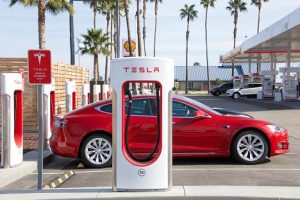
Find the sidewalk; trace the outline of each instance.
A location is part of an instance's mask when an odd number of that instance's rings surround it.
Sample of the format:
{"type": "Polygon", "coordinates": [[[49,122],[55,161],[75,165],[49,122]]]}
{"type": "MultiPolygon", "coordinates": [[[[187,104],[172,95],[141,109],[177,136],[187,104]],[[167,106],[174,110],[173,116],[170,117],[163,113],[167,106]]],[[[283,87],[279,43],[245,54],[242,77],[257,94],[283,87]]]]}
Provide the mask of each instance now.
{"type": "Polygon", "coordinates": [[[182,199],[195,197],[207,199],[209,197],[213,199],[217,198],[226,199],[238,198],[258,199],[256,198],[265,199],[300,199],[300,187],[288,187],[254,186],[174,186],[171,191],[161,192],[163,191],[135,192],[112,192],[112,189],[107,187],[91,188],[82,188],[60,189],[50,189],[41,191],[33,190],[26,190],[4,191],[0,195],[0,200],[5,200],[10,199],[17,200],[40,199],[38,200],[63,199],[115,199],[119,198],[124,199],[133,199],[131,198],[148,199],[150,198],[155,199],[157,198],[162,199],[182,199]]]}
{"type": "MultiPolygon", "coordinates": [[[[37,170],[37,164],[38,152],[34,150],[35,151],[31,151],[25,154],[23,158],[23,162],[19,165],[13,168],[0,168],[0,188],[1,188],[9,184],[14,182],[23,177],[31,173],[36,170],[37,170]]],[[[48,152],[44,152],[44,162],[48,162],[46,161],[51,157],[52,153],[48,152]]]]}

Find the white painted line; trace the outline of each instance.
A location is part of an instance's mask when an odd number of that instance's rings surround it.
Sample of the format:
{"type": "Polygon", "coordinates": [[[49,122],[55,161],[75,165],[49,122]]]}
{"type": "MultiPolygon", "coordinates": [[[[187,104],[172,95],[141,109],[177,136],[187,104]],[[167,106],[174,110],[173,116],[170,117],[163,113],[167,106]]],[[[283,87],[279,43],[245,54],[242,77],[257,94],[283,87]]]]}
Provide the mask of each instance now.
{"type": "MultiPolygon", "coordinates": [[[[300,168],[173,168],[173,171],[300,171],[300,168]]],[[[80,174],[97,173],[110,173],[113,171],[109,170],[85,170],[77,171],[76,169],[76,174],[80,174]]],[[[60,173],[49,173],[45,172],[44,174],[51,175],[55,175],[60,173]]],[[[34,174],[38,174],[36,173],[31,173],[34,174]]]]}

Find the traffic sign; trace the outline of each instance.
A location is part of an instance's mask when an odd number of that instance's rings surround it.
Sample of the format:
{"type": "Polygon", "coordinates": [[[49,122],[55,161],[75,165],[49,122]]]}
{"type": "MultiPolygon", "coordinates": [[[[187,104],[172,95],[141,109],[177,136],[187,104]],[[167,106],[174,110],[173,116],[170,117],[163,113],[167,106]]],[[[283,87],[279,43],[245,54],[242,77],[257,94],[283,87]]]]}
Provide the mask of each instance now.
{"type": "Polygon", "coordinates": [[[29,78],[29,83],[32,84],[50,84],[52,79],[51,72],[51,52],[48,50],[29,50],[28,53],[28,58],[29,78]]]}

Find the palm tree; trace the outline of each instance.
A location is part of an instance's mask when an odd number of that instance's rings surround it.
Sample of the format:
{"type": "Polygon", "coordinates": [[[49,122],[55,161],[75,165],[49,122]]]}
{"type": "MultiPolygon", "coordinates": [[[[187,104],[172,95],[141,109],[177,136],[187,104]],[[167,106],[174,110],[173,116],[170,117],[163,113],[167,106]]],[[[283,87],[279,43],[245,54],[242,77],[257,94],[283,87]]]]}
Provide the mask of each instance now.
{"type": "Polygon", "coordinates": [[[104,34],[102,29],[88,29],[86,34],[82,34],[84,47],[80,49],[81,54],[84,55],[86,54],[93,55],[94,59],[94,79],[95,83],[97,83],[99,79],[99,54],[105,55],[110,55],[111,53],[109,50],[109,46],[111,45],[109,41],[109,37],[107,33],[104,34]]]}
{"type": "Polygon", "coordinates": [[[189,30],[189,25],[190,21],[192,21],[196,18],[197,18],[198,11],[196,9],[195,11],[195,6],[194,4],[189,6],[186,4],[185,3],[184,8],[180,9],[180,18],[182,19],[187,18],[187,22],[186,39],[186,73],[185,90],[185,94],[189,93],[188,92],[188,47],[189,35],[190,31],[189,30]]]}
{"type": "Polygon", "coordinates": [[[50,13],[55,15],[61,13],[59,12],[67,11],[71,14],[73,14],[74,10],[72,6],[68,1],[64,0],[50,0],[46,2],[45,0],[10,0],[9,6],[11,7],[18,3],[24,6],[25,7],[33,7],[37,6],[38,8],[38,27],[39,47],[41,49],[45,49],[46,43],[45,37],[46,19],[46,10],[50,13]]]}
{"type": "MultiPolygon", "coordinates": [[[[236,48],[236,44],[237,28],[238,18],[239,12],[246,12],[247,10],[247,6],[246,8],[247,3],[242,0],[229,0],[228,5],[226,8],[231,14],[231,16],[234,16],[234,32],[233,30],[234,39],[233,48],[236,48]]],[[[232,64],[232,78],[234,75],[234,61],[232,64]]]]}
{"type": "MultiPolygon", "coordinates": [[[[110,37],[110,43],[112,43],[111,38],[112,40],[112,37],[109,31],[109,27],[111,18],[111,13],[114,11],[112,10],[114,7],[114,1],[110,0],[104,0],[102,4],[101,10],[102,8],[102,14],[106,16],[106,32],[110,37]]],[[[108,73],[109,57],[111,56],[107,55],[106,54],[105,67],[105,74],[104,81],[106,85],[108,82],[108,73]]],[[[109,51],[112,52],[112,49],[109,51]]]]}
{"type": "Polygon", "coordinates": [[[158,7],[158,3],[162,3],[162,0],[150,0],[150,2],[155,2],[155,23],[154,38],[154,58],[156,55],[156,43],[157,27],[157,21],[158,7]]]}
{"type": "Polygon", "coordinates": [[[103,2],[105,1],[101,0],[83,0],[83,2],[90,5],[90,7],[93,11],[93,26],[96,31],[96,18],[97,12],[100,12],[101,11],[101,7],[103,7],[103,2]]]}
{"type": "Polygon", "coordinates": [[[207,24],[208,8],[210,7],[214,8],[214,7],[216,0],[201,0],[200,3],[205,9],[206,10],[205,19],[205,33],[206,49],[206,56],[207,72],[208,87],[208,91],[210,91],[210,73],[209,68],[208,51],[208,47],[207,30],[207,24]]]}
{"type": "Polygon", "coordinates": [[[129,12],[129,4],[128,0],[124,0],[124,7],[126,20],[127,28],[127,33],[129,48],[130,53],[129,51],[129,54],[131,58],[133,55],[132,45],[131,40],[131,32],[130,27],[129,12]]]}
{"type": "Polygon", "coordinates": [[[257,5],[258,11],[258,18],[257,29],[257,33],[259,33],[260,29],[260,17],[262,5],[263,2],[267,2],[270,0],[251,0],[251,6],[253,3],[256,7],[257,5]]]}

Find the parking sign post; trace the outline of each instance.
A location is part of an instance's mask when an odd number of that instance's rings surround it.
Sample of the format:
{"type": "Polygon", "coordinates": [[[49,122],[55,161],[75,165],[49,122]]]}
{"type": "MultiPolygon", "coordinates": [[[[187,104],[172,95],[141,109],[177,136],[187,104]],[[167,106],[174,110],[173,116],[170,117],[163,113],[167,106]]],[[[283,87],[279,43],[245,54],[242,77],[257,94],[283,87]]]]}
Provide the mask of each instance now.
{"type": "Polygon", "coordinates": [[[51,52],[48,50],[29,50],[28,53],[28,59],[29,79],[29,83],[32,84],[36,84],[38,88],[38,164],[38,175],[37,190],[41,190],[43,186],[43,141],[44,143],[43,132],[44,127],[43,122],[43,100],[42,85],[45,84],[50,84],[52,80],[51,71],[51,52]]]}

